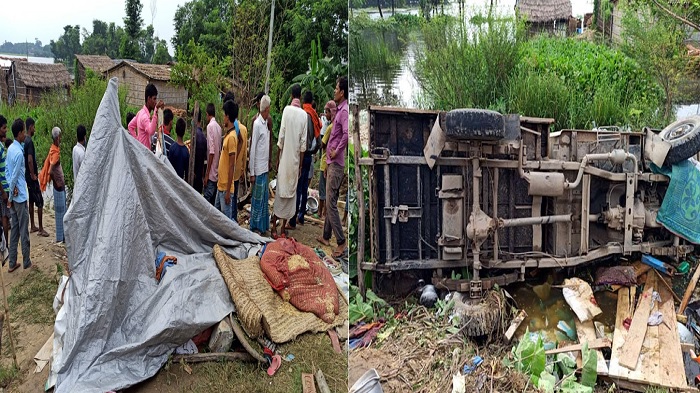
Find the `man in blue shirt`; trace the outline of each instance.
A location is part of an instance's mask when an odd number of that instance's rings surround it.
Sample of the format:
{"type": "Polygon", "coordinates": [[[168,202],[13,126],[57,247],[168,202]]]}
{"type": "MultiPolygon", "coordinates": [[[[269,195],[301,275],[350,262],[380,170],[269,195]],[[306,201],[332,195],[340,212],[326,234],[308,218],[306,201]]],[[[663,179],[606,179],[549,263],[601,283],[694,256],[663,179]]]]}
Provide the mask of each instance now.
{"type": "Polygon", "coordinates": [[[27,184],[25,176],[25,168],[23,143],[26,136],[24,122],[20,119],[16,119],[12,126],[12,132],[14,137],[14,141],[8,150],[6,165],[6,171],[8,184],[11,191],[11,196],[7,202],[7,206],[10,210],[11,220],[11,228],[9,250],[9,272],[16,270],[19,266],[17,263],[18,254],[17,249],[20,238],[22,242],[23,268],[27,269],[31,267],[32,263],[30,259],[30,246],[28,226],[29,218],[27,202],[28,200],[28,193],[27,184]]]}

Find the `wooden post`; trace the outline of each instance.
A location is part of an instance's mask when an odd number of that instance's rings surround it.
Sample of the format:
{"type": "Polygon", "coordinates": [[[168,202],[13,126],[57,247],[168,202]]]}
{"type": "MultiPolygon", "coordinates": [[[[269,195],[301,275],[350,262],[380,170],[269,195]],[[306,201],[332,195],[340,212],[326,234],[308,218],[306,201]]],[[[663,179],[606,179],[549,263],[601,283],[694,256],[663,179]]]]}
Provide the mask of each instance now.
{"type": "Polygon", "coordinates": [[[359,212],[357,244],[357,269],[358,285],[361,293],[364,299],[366,288],[365,290],[364,275],[361,269],[361,265],[364,261],[365,249],[365,212],[364,189],[362,183],[362,169],[359,163],[362,156],[360,132],[359,131],[359,114],[358,105],[353,105],[353,140],[354,150],[356,198],[358,204],[359,212]]]}
{"type": "Polygon", "coordinates": [[[190,186],[193,186],[194,172],[195,155],[196,143],[197,121],[197,117],[199,113],[199,102],[196,100],[193,113],[190,143],[190,157],[188,167],[188,182],[190,186]]]}
{"type": "Polygon", "coordinates": [[[689,302],[691,296],[697,285],[698,281],[700,278],[700,262],[698,264],[695,271],[687,287],[680,305],[677,314],[683,315],[684,311],[686,307],[689,302]]]}
{"type": "Polygon", "coordinates": [[[0,284],[2,287],[3,300],[4,310],[4,317],[3,319],[7,321],[8,333],[13,360],[14,368],[19,371],[14,344],[12,329],[6,292],[5,290],[4,279],[2,271],[4,269],[0,268],[0,284]]]}

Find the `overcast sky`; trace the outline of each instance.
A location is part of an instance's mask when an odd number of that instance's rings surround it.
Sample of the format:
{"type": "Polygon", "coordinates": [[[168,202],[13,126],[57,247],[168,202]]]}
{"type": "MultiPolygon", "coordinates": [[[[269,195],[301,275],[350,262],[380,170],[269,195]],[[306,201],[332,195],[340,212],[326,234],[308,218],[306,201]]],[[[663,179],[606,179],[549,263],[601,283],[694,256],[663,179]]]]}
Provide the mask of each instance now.
{"type": "MultiPolygon", "coordinates": [[[[0,23],[0,43],[7,41],[15,43],[28,41],[33,43],[35,38],[39,39],[43,45],[49,44],[50,40],[57,40],[63,32],[63,26],[77,24],[91,32],[93,19],[98,19],[108,23],[112,22],[123,27],[123,19],[125,15],[125,1],[121,0],[67,0],[63,1],[49,0],[23,0],[13,1],[3,1],[0,23]]],[[[143,6],[141,16],[144,22],[144,27],[153,22],[156,35],[167,41],[170,54],[174,55],[171,40],[174,33],[173,19],[178,6],[184,4],[188,0],[140,0],[143,6]],[[152,19],[151,4],[156,6],[155,17],[152,19]]]]}

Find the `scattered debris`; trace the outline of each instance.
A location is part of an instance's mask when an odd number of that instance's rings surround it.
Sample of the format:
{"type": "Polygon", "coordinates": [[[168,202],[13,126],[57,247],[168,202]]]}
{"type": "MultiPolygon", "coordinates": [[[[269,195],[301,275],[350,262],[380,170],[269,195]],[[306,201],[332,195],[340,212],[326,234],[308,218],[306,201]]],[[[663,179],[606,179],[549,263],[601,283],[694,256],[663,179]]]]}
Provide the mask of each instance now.
{"type": "Polygon", "coordinates": [[[516,316],[512,321],[511,324],[507,330],[505,334],[506,339],[507,341],[511,341],[513,337],[513,336],[519,327],[527,316],[527,313],[523,310],[519,310],[519,311],[516,316]]]}
{"type": "Polygon", "coordinates": [[[303,373],[301,374],[303,393],[316,393],[316,391],[314,381],[314,376],[311,374],[307,373],[303,373]]]}
{"type": "Polygon", "coordinates": [[[564,281],[563,295],[566,301],[572,309],[581,322],[585,322],[602,313],[602,311],[597,304],[591,288],[589,284],[581,279],[577,278],[571,278],[564,281]]]}
{"type": "Polygon", "coordinates": [[[469,374],[476,370],[477,367],[483,363],[483,359],[479,356],[475,356],[475,357],[471,359],[470,363],[464,365],[463,372],[465,374],[469,374]]]}
{"type": "Polygon", "coordinates": [[[637,278],[634,267],[630,266],[612,266],[614,267],[601,268],[597,270],[595,284],[598,285],[625,285],[627,286],[636,284],[637,278]]]}
{"type": "Polygon", "coordinates": [[[331,392],[328,386],[322,371],[320,369],[315,373],[316,382],[318,386],[320,393],[329,393],[331,392]]]}

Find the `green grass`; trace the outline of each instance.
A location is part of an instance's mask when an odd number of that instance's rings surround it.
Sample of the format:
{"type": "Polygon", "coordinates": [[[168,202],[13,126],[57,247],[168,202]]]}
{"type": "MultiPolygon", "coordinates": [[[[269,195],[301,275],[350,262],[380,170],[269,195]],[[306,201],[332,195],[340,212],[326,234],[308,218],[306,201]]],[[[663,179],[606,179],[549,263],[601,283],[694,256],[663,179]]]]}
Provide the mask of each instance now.
{"type": "Polygon", "coordinates": [[[191,364],[192,375],[187,374],[182,364],[169,362],[155,378],[141,385],[131,388],[126,392],[133,393],[152,390],[156,386],[160,391],[201,393],[230,391],[272,393],[302,392],[301,373],[314,373],[320,367],[332,392],[347,392],[347,369],[348,365],[346,353],[337,354],[333,351],[329,337],[325,334],[305,334],[292,342],[279,347],[283,357],[290,353],[296,357],[291,362],[283,361],[282,366],[273,377],[269,377],[264,369],[256,363],[227,362],[191,364]]]}
{"type": "Polygon", "coordinates": [[[20,378],[20,374],[18,369],[13,366],[6,366],[0,365],[0,387],[5,388],[9,386],[12,382],[20,378]]]}
{"type": "Polygon", "coordinates": [[[53,301],[57,288],[56,282],[46,274],[41,271],[38,267],[34,267],[20,282],[13,287],[8,297],[11,319],[13,322],[18,321],[31,324],[52,324],[55,318],[54,312],[52,307],[53,301]]]}

